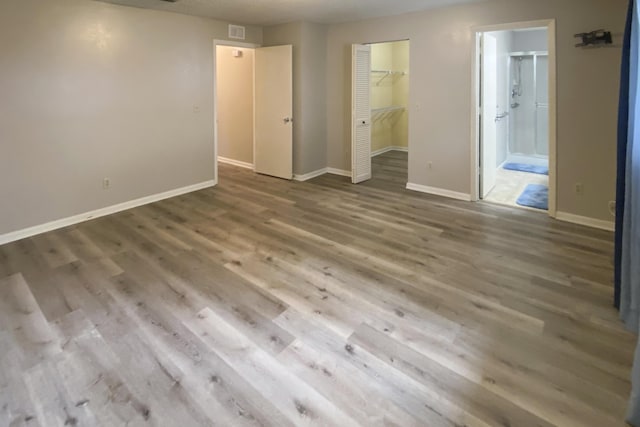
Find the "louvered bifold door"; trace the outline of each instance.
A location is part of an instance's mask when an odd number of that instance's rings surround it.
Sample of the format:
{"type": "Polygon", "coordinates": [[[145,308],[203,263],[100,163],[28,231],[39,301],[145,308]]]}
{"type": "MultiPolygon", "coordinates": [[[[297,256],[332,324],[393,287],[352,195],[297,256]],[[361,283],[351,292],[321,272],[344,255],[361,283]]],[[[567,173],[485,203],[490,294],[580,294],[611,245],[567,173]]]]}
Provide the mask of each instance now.
{"type": "Polygon", "coordinates": [[[353,184],[365,181],[371,178],[371,123],[370,90],[371,52],[370,46],[360,45],[353,45],[352,60],[352,133],[351,137],[352,141],[352,180],[353,184]]]}

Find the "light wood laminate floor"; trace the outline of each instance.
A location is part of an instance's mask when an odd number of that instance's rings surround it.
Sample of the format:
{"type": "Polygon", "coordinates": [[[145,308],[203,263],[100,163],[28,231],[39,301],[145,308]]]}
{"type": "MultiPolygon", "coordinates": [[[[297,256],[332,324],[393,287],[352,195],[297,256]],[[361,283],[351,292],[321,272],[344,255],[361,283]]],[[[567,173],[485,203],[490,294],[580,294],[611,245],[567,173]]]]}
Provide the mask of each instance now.
{"type": "Polygon", "coordinates": [[[624,331],[612,306],[612,234],[551,220],[545,214],[487,204],[473,204],[406,191],[406,158],[377,156],[375,179],[356,187],[343,177],[326,175],[305,183],[287,182],[221,164],[218,186],[6,245],[0,247],[0,426],[140,426],[291,426],[562,426],[622,426],[635,337],[624,331]]]}

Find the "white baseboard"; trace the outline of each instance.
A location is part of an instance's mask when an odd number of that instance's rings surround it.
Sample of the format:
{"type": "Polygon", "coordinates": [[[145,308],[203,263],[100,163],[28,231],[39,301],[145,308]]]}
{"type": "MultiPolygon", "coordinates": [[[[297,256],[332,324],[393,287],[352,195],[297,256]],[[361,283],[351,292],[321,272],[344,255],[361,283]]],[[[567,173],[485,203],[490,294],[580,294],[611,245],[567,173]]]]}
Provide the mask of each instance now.
{"type": "Polygon", "coordinates": [[[148,196],[80,214],[39,225],[30,227],[0,235],[0,245],[8,243],[65,227],[93,219],[101,217],[169,198],[215,186],[216,182],[212,180],[148,196]]]}
{"type": "Polygon", "coordinates": [[[385,147],[381,149],[371,152],[371,157],[374,157],[391,151],[395,151],[408,152],[408,147],[394,146],[388,146],[390,147],[385,147]]]}
{"type": "Polygon", "coordinates": [[[351,171],[341,170],[340,169],[327,167],[307,174],[301,175],[294,175],[294,180],[299,181],[306,181],[321,175],[326,174],[330,174],[348,177],[351,177],[351,171]]]}
{"type": "Polygon", "coordinates": [[[576,215],[563,212],[557,212],[556,219],[562,221],[577,224],[608,231],[615,231],[615,222],[602,220],[581,216],[576,215]]]}
{"type": "Polygon", "coordinates": [[[459,200],[467,201],[471,201],[471,197],[470,194],[461,193],[439,188],[432,187],[411,183],[407,183],[406,188],[409,190],[435,195],[446,197],[459,200]]]}
{"type": "Polygon", "coordinates": [[[327,173],[335,175],[343,176],[347,177],[351,177],[352,176],[351,171],[343,170],[335,168],[327,167],[329,168],[326,168],[327,173]]]}
{"type": "Polygon", "coordinates": [[[293,178],[294,180],[303,182],[314,178],[323,175],[327,173],[327,168],[323,168],[309,173],[300,175],[296,174],[295,173],[293,178]]]}
{"type": "Polygon", "coordinates": [[[254,169],[254,165],[250,163],[240,161],[232,159],[219,156],[218,157],[218,161],[222,163],[228,164],[244,168],[253,170],[254,169]]]}

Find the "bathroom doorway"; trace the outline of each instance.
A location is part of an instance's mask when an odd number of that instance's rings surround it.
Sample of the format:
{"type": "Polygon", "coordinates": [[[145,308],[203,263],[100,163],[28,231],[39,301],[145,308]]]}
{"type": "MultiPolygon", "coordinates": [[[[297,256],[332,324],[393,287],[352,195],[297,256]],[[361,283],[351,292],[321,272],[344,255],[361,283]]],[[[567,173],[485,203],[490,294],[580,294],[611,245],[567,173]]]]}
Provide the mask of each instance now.
{"type": "Polygon", "coordinates": [[[555,121],[550,120],[555,116],[555,78],[550,63],[555,62],[554,49],[548,26],[520,26],[516,27],[477,32],[477,133],[474,139],[474,148],[477,152],[477,162],[474,166],[477,178],[473,184],[479,200],[547,212],[555,216],[555,121]]]}

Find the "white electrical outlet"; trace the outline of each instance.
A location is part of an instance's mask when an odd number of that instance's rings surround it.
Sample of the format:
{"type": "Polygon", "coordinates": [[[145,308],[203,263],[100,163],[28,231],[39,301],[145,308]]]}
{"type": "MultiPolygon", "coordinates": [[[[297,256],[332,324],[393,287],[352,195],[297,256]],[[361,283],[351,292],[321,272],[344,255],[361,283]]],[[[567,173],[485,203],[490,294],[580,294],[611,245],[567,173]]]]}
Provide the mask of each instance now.
{"type": "Polygon", "coordinates": [[[575,194],[579,196],[582,196],[584,193],[584,187],[582,183],[576,183],[575,186],[575,194]]]}
{"type": "Polygon", "coordinates": [[[433,164],[431,163],[433,162],[428,162],[427,164],[427,168],[430,169],[432,169],[433,164]]]}
{"type": "Polygon", "coordinates": [[[108,178],[104,178],[103,181],[103,189],[105,189],[105,190],[110,188],[110,179],[108,178]]]}

